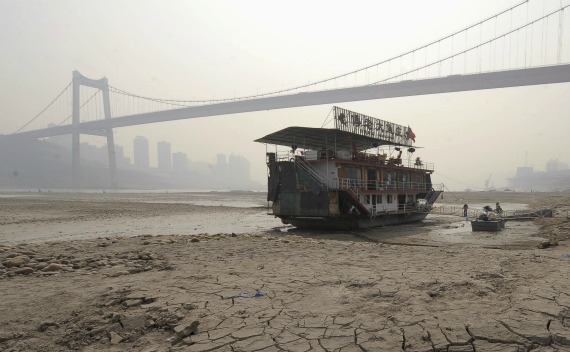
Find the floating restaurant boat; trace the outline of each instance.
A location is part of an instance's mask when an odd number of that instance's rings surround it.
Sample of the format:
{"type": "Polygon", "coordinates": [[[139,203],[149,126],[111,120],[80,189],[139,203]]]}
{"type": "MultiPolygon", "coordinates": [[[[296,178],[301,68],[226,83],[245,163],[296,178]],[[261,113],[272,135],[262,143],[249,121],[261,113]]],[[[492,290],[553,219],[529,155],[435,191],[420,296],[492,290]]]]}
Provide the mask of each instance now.
{"type": "Polygon", "coordinates": [[[415,135],[411,128],[350,111],[339,107],[333,107],[334,128],[289,127],[260,138],[255,141],[275,146],[275,151],[266,152],[268,172],[268,201],[272,201],[272,215],[281,218],[282,222],[299,228],[354,229],[409,223],[425,219],[443,190],[443,184],[433,184],[431,176],[434,171],[433,164],[425,162],[419,157],[412,158],[418,147],[414,147],[415,135]]]}

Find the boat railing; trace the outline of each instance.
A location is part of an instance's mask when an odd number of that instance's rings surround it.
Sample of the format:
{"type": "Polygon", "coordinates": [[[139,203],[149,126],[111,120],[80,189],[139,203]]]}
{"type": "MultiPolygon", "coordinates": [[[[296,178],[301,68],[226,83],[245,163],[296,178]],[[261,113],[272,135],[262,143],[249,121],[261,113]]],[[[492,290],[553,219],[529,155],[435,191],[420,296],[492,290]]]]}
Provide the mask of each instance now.
{"type": "Polygon", "coordinates": [[[398,204],[397,207],[393,207],[381,204],[372,205],[371,214],[375,216],[383,214],[394,214],[415,212],[416,213],[420,212],[421,213],[428,213],[431,211],[431,207],[428,207],[424,205],[415,202],[413,203],[398,204]]]}
{"type": "MultiPolygon", "coordinates": [[[[552,216],[552,208],[544,207],[532,210],[504,210],[499,214],[493,211],[485,212],[484,210],[474,209],[469,209],[467,213],[467,218],[472,219],[477,219],[482,215],[487,215],[497,219],[505,219],[516,220],[533,219],[552,216]]],[[[464,217],[464,213],[463,206],[447,205],[440,205],[435,207],[433,213],[441,215],[451,215],[464,217]]]]}
{"type": "Polygon", "coordinates": [[[356,154],[353,158],[353,160],[363,161],[364,162],[383,165],[397,166],[418,169],[430,171],[434,171],[434,164],[429,162],[424,161],[419,158],[414,159],[410,158],[406,159],[402,158],[395,158],[391,157],[389,158],[384,154],[374,154],[361,152],[356,154]]]}
{"type": "Polygon", "coordinates": [[[304,157],[298,156],[294,156],[294,161],[296,166],[303,170],[320,183],[321,187],[327,189],[329,186],[328,182],[327,177],[312,165],[307,162],[304,157]]]}
{"type": "Polygon", "coordinates": [[[294,154],[291,152],[277,152],[276,155],[276,161],[280,162],[283,161],[294,161],[294,154]]]}
{"type": "Polygon", "coordinates": [[[380,191],[387,190],[401,190],[424,191],[426,192],[431,191],[443,191],[443,184],[431,184],[414,182],[392,181],[382,181],[374,180],[364,181],[348,178],[339,178],[337,184],[337,188],[343,190],[351,189],[356,190],[380,191]]]}
{"type": "Polygon", "coordinates": [[[429,171],[434,171],[434,163],[424,161],[418,158],[415,159],[411,158],[406,159],[400,158],[387,158],[383,155],[367,153],[361,152],[351,156],[350,152],[347,156],[341,157],[339,153],[338,155],[333,151],[326,153],[320,153],[314,152],[314,158],[310,158],[302,151],[298,151],[294,153],[290,151],[283,151],[276,154],[277,161],[292,161],[295,156],[304,158],[304,159],[309,161],[327,159],[352,160],[375,164],[385,165],[397,167],[404,167],[429,171]]]}

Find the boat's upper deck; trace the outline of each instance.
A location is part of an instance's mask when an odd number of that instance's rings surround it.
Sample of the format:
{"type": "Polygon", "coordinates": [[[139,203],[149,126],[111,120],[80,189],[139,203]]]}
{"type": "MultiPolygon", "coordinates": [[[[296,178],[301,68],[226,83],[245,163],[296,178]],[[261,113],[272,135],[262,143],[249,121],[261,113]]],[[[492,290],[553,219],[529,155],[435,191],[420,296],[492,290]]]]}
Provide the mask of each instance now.
{"type": "Polygon", "coordinates": [[[355,152],[361,152],[381,146],[391,146],[410,147],[411,143],[407,144],[389,141],[382,139],[361,135],[351,132],[335,129],[300,127],[289,127],[255,140],[257,142],[285,146],[295,149],[299,148],[315,150],[328,150],[332,149],[341,150],[349,150],[355,152]]]}
{"type": "Polygon", "coordinates": [[[289,127],[255,140],[256,142],[287,146],[295,150],[299,148],[317,150],[348,150],[355,154],[381,146],[387,146],[412,147],[416,137],[411,128],[378,119],[340,108],[333,107],[335,128],[289,127]]]}
{"type": "Polygon", "coordinates": [[[418,147],[414,145],[416,136],[410,127],[399,125],[337,107],[333,107],[334,128],[289,127],[275,132],[256,140],[256,142],[288,147],[289,151],[286,155],[278,155],[278,160],[282,157],[288,158],[299,156],[313,164],[317,164],[327,160],[336,160],[339,166],[344,165],[366,165],[373,168],[407,168],[429,172],[434,172],[434,164],[423,161],[420,157],[412,156],[418,147]]]}
{"type": "Polygon", "coordinates": [[[389,169],[391,168],[398,169],[407,168],[432,173],[434,170],[434,164],[430,162],[426,162],[419,157],[412,158],[408,152],[407,157],[402,158],[399,152],[394,150],[391,158],[386,154],[382,154],[367,152],[360,152],[354,155],[347,151],[339,150],[336,153],[332,150],[325,151],[303,150],[298,149],[294,153],[292,150],[286,151],[280,151],[276,153],[269,153],[275,155],[276,161],[290,161],[294,158],[302,158],[311,164],[315,164],[324,163],[328,161],[334,161],[338,167],[347,166],[365,166],[369,168],[389,169]]]}

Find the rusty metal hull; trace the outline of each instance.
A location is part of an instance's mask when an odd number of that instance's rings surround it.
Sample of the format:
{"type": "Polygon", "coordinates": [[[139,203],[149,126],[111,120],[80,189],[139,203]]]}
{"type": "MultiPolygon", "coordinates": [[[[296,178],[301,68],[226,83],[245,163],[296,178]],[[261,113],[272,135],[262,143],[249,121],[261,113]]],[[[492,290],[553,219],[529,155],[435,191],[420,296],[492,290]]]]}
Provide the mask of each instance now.
{"type": "Polygon", "coordinates": [[[411,223],[421,221],[425,219],[428,213],[402,213],[398,214],[390,214],[379,216],[372,218],[367,218],[363,216],[353,217],[303,217],[279,216],[283,223],[292,225],[298,228],[305,229],[341,230],[346,230],[363,229],[411,223]]]}

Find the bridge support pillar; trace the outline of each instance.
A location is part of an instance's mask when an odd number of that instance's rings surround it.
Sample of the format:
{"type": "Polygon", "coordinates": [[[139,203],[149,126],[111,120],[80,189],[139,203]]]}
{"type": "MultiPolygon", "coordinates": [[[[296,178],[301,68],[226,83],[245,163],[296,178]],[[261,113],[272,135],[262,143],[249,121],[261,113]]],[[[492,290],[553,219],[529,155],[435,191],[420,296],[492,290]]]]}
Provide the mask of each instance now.
{"type": "Polygon", "coordinates": [[[101,130],[80,130],[80,85],[87,86],[101,90],[103,97],[104,119],[111,119],[111,113],[108,81],[106,77],[99,80],[93,80],[85,77],[77,71],[73,71],[73,101],[72,124],[73,128],[72,137],[72,158],[73,178],[76,186],[80,184],[81,175],[80,162],[80,133],[102,136],[106,136],[107,140],[108,157],[109,163],[111,187],[114,188],[118,187],[116,158],[113,132],[112,128],[101,130]]]}
{"type": "Polygon", "coordinates": [[[78,186],[80,178],[80,134],[79,130],[80,116],[80,81],[81,77],[82,77],[78,71],[73,71],[72,86],[73,90],[72,103],[72,124],[73,128],[72,135],[72,167],[74,186],[78,186]]]}
{"type": "MultiPolygon", "coordinates": [[[[118,186],[115,148],[113,132],[112,128],[107,128],[106,133],[107,140],[108,158],[110,171],[111,183],[112,188],[116,188],[118,186]]],[[[103,95],[104,115],[105,119],[111,119],[111,114],[109,92],[107,77],[100,80],[104,83],[101,89],[103,95]]]]}
{"type": "Polygon", "coordinates": [[[115,151],[114,138],[112,129],[108,129],[106,133],[107,133],[107,142],[108,156],[110,172],[111,182],[111,187],[116,189],[118,185],[117,174],[116,158],[115,151]]]}

